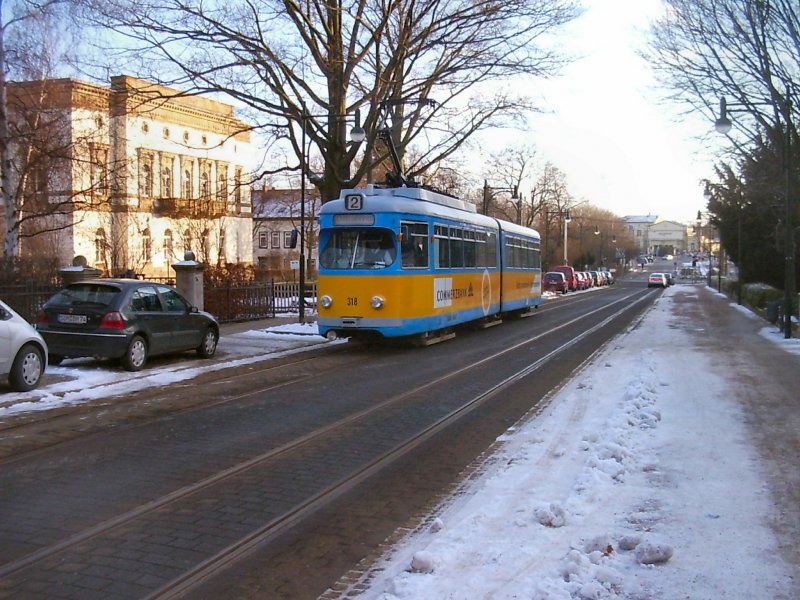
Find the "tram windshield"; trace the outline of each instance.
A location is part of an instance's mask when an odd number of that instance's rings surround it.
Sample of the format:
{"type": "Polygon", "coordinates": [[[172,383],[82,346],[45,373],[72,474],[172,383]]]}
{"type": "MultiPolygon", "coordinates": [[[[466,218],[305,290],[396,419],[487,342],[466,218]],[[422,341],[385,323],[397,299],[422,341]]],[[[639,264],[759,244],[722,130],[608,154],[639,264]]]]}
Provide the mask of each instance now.
{"type": "Polygon", "coordinates": [[[396,249],[392,231],[380,229],[347,229],[333,231],[328,238],[322,240],[323,246],[320,251],[320,266],[329,269],[380,269],[385,268],[393,264],[396,258],[396,249]]]}

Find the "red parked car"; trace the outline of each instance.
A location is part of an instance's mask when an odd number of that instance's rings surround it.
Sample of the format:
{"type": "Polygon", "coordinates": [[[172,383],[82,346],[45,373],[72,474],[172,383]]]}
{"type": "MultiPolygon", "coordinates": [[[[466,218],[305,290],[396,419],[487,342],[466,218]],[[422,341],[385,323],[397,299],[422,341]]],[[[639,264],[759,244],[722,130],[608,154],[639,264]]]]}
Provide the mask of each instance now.
{"type": "Polygon", "coordinates": [[[559,292],[563,294],[569,292],[568,284],[563,273],[559,272],[546,272],[543,277],[543,287],[544,291],[549,291],[557,293],[559,292]]]}
{"type": "Polygon", "coordinates": [[[566,279],[568,285],[569,291],[575,291],[579,289],[579,284],[575,269],[570,266],[565,265],[561,266],[556,266],[551,269],[552,272],[559,272],[563,273],[566,279]]]}

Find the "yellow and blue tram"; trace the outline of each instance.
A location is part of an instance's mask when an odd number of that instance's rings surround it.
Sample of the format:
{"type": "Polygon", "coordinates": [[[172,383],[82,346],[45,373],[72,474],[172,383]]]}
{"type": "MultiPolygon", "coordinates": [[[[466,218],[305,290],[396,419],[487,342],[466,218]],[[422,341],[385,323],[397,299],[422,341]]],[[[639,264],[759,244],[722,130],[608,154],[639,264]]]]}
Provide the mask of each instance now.
{"type": "Polygon", "coordinates": [[[318,326],[320,334],[331,339],[338,337],[363,337],[394,338],[412,336],[428,339],[447,334],[457,325],[475,321],[496,322],[506,313],[528,313],[541,303],[541,275],[540,236],[535,230],[477,213],[472,205],[448,195],[420,187],[397,187],[381,188],[370,186],[364,189],[343,189],[339,198],[323,204],[320,215],[318,299],[318,326]]]}

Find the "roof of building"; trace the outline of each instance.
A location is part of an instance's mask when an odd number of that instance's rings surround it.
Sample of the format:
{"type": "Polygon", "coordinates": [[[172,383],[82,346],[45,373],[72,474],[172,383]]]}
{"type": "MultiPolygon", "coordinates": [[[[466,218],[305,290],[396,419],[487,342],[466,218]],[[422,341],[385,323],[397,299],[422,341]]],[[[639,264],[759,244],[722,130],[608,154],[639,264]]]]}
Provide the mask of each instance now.
{"type": "Polygon", "coordinates": [[[251,199],[254,219],[299,219],[303,207],[306,217],[318,217],[321,204],[317,197],[311,197],[308,189],[305,201],[306,206],[302,207],[299,189],[256,189],[251,191],[251,199]]]}
{"type": "Polygon", "coordinates": [[[657,215],[651,215],[649,214],[645,216],[635,216],[629,215],[622,218],[629,223],[644,223],[653,224],[657,221],[658,217],[657,215]]]}

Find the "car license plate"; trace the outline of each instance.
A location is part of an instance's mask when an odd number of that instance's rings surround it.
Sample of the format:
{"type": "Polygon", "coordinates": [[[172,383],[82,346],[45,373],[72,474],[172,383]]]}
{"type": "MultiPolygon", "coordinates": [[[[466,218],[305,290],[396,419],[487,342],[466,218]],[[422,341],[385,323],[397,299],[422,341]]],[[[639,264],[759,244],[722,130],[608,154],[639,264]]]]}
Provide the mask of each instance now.
{"type": "Polygon", "coordinates": [[[69,324],[87,324],[87,315],[59,314],[57,317],[57,321],[60,323],[69,324]]]}

